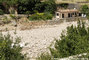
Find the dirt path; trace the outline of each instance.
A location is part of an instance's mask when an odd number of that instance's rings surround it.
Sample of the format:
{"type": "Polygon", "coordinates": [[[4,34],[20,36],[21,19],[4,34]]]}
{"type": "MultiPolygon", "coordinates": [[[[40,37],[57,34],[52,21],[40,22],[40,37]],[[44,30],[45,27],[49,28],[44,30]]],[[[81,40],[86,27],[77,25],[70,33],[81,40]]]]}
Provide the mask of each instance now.
{"type": "MultiPolygon", "coordinates": [[[[18,36],[22,38],[21,43],[22,47],[25,43],[28,43],[28,45],[24,47],[23,52],[24,53],[26,53],[27,52],[29,57],[33,58],[38,57],[36,56],[40,54],[40,53],[45,51],[49,49],[47,47],[51,46],[50,45],[54,40],[54,38],[59,39],[59,38],[63,29],[64,31],[67,27],[73,25],[71,24],[75,25],[78,23],[76,22],[65,22],[67,23],[63,23],[59,25],[54,25],[41,28],[34,29],[21,31],[17,30],[15,35],[14,32],[15,31],[9,31],[10,34],[14,37],[18,36]]],[[[3,34],[6,34],[8,32],[3,32],[3,34]]]]}

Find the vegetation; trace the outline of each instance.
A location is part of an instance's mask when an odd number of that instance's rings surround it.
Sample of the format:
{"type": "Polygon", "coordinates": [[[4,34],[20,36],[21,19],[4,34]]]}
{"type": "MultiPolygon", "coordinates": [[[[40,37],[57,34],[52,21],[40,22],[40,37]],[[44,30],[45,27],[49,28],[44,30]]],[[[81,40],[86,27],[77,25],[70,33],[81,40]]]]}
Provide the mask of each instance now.
{"type": "MultiPolygon", "coordinates": [[[[46,12],[49,12],[50,11],[50,12],[55,12],[53,10],[55,10],[57,8],[55,7],[56,3],[55,3],[55,0],[48,0],[49,1],[41,2],[41,0],[0,0],[0,5],[2,7],[3,5],[4,9],[5,9],[6,13],[18,13],[19,12],[19,13],[26,13],[27,11],[30,11],[31,13],[34,13],[34,10],[40,11],[39,12],[41,12],[45,10],[46,12]],[[54,8],[55,8],[55,9],[54,8]],[[52,11],[51,11],[52,10],[52,11]]],[[[3,8],[0,8],[3,9],[3,8]]]]}
{"type": "Polygon", "coordinates": [[[36,13],[32,15],[29,17],[29,20],[49,20],[47,19],[51,20],[53,16],[52,14],[48,13],[36,13]]]}
{"type": "Polygon", "coordinates": [[[83,5],[81,9],[81,11],[82,13],[87,15],[87,18],[89,18],[89,9],[88,5],[83,5]]]}
{"type": "Polygon", "coordinates": [[[3,6],[5,8],[6,12],[13,13],[11,12],[16,13],[17,13],[17,8],[19,0],[0,0],[0,2],[3,6]]]}
{"type": "Polygon", "coordinates": [[[82,24],[79,20],[78,25],[78,27],[74,27],[72,24],[72,26],[67,28],[67,32],[66,35],[64,34],[61,35],[61,39],[60,40],[56,40],[55,47],[55,49],[50,48],[52,49],[50,49],[53,56],[56,58],[60,57],[61,58],[70,56],[78,54],[87,53],[88,53],[89,49],[89,38],[88,40],[89,36],[89,26],[86,30],[85,24],[83,21],[82,24]]]}
{"type": "Polygon", "coordinates": [[[2,9],[0,9],[0,15],[3,15],[4,13],[2,9]]]}
{"type": "Polygon", "coordinates": [[[5,35],[0,34],[0,60],[28,60],[26,57],[26,55],[21,54],[22,46],[21,48],[19,44],[20,42],[20,38],[18,37],[15,39],[16,41],[17,42],[13,42],[13,38],[11,38],[11,36],[9,34],[4,36],[5,35]]]}
{"type": "MultiPolygon", "coordinates": [[[[49,15],[53,15],[55,13],[56,10],[56,3],[55,3],[55,0],[47,0],[47,1],[41,2],[41,0],[0,0],[0,7],[3,7],[3,8],[0,8],[0,14],[5,14],[3,12],[5,10],[5,13],[14,14],[17,16],[17,14],[27,14],[29,18],[29,14],[32,14],[32,17],[34,17],[35,16],[35,20],[43,19],[43,18],[41,18],[41,16],[39,17],[35,11],[39,12],[39,13],[44,13],[44,14],[48,12],[48,13],[51,13],[49,15]],[[36,17],[36,16],[38,16],[38,17],[36,17]],[[37,18],[37,19],[36,19],[37,18]]],[[[45,19],[48,19],[48,18],[45,18],[45,19]]],[[[45,15],[44,15],[45,16],[45,15]]],[[[47,17],[47,16],[46,16],[47,17]]],[[[48,16],[49,17],[49,16],[48,16]]]]}
{"type": "MultiPolygon", "coordinates": [[[[19,1],[18,10],[20,14],[21,14],[25,13],[23,14],[27,13],[27,11],[31,12],[31,14],[33,14],[35,9],[36,5],[41,3],[41,1],[39,0],[21,0],[23,1],[19,1]]],[[[39,7],[39,9],[40,9],[40,8],[39,7]]]]}
{"type": "Polygon", "coordinates": [[[87,27],[86,29],[85,24],[84,22],[80,22],[79,20],[77,27],[73,26],[73,25],[67,28],[67,32],[65,35],[64,32],[61,34],[61,39],[60,40],[56,40],[54,47],[55,48],[50,48],[51,54],[52,55],[46,54],[42,54],[39,58],[39,60],[44,60],[42,59],[46,60],[50,60],[50,56],[52,59],[52,57],[57,58],[62,58],[71,56],[79,54],[87,53],[87,55],[83,55],[79,57],[79,56],[75,58],[89,58],[89,27],[87,27]]]}
{"type": "Polygon", "coordinates": [[[67,9],[68,7],[68,3],[64,3],[60,4],[57,4],[58,7],[67,9]]]}
{"type": "Polygon", "coordinates": [[[87,14],[89,9],[89,7],[87,5],[83,5],[81,11],[82,13],[87,14]]]}
{"type": "Polygon", "coordinates": [[[48,54],[50,53],[42,53],[41,56],[38,57],[37,60],[53,60],[51,55],[48,54]]]}
{"type": "Polygon", "coordinates": [[[45,8],[44,12],[48,12],[54,14],[56,10],[56,5],[55,0],[49,0],[45,2],[45,8]]]}
{"type": "Polygon", "coordinates": [[[7,24],[11,22],[11,20],[6,17],[4,18],[3,18],[2,22],[5,24],[7,24]]]}

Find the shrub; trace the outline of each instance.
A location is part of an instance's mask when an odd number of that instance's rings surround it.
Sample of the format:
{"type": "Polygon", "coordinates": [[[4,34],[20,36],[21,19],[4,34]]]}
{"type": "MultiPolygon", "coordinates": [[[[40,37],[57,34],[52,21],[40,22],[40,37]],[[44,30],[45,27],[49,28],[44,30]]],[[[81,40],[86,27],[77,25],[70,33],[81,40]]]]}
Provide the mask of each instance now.
{"type": "Polygon", "coordinates": [[[56,0],[46,0],[48,1],[44,2],[45,3],[45,7],[44,12],[51,12],[49,13],[54,14],[56,10],[56,6],[57,8],[55,1],[56,0]]]}
{"type": "Polygon", "coordinates": [[[81,12],[85,14],[87,14],[89,9],[89,7],[87,5],[83,5],[81,8],[81,12]]]}
{"type": "Polygon", "coordinates": [[[44,16],[46,20],[50,19],[51,20],[53,16],[53,15],[47,12],[45,12],[44,16]]]}
{"type": "Polygon", "coordinates": [[[79,20],[78,25],[79,26],[75,27],[72,25],[72,26],[67,28],[67,32],[66,35],[62,33],[61,38],[60,40],[56,40],[55,46],[55,50],[54,48],[50,48],[51,53],[54,57],[55,58],[61,58],[70,56],[78,54],[87,53],[88,53],[89,49],[89,27],[87,28],[85,27],[85,23],[84,22],[80,22],[79,20]]]}
{"type": "Polygon", "coordinates": [[[29,20],[46,20],[50,19],[51,20],[53,16],[52,14],[48,13],[36,13],[29,17],[29,20]]]}
{"type": "Polygon", "coordinates": [[[42,15],[34,14],[28,18],[31,20],[41,20],[42,19],[42,15]]]}
{"type": "Polygon", "coordinates": [[[17,42],[13,42],[13,38],[11,38],[11,36],[9,34],[4,36],[5,35],[0,34],[0,60],[27,60],[26,55],[21,54],[22,46],[21,48],[19,44],[20,42],[20,38],[18,37],[14,40],[17,42]]]}
{"type": "Polygon", "coordinates": [[[60,3],[62,4],[57,4],[58,7],[67,9],[68,7],[68,3],[60,3]]]}
{"type": "Polygon", "coordinates": [[[11,22],[11,20],[6,17],[4,17],[2,21],[4,24],[7,24],[11,22]]]}
{"type": "Polygon", "coordinates": [[[88,5],[83,5],[81,8],[81,12],[84,14],[86,14],[88,19],[89,19],[89,9],[88,5]]]}
{"type": "Polygon", "coordinates": [[[3,15],[4,13],[2,9],[0,9],[0,15],[3,15]]]}
{"type": "Polygon", "coordinates": [[[50,56],[49,53],[43,53],[36,59],[39,60],[52,60],[51,54],[50,56]]]}

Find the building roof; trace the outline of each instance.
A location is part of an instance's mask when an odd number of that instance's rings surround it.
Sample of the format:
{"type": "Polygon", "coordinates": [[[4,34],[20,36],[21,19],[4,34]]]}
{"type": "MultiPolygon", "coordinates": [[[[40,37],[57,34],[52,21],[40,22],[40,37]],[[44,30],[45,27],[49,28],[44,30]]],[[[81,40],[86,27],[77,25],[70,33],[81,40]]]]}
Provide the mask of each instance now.
{"type": "Polygon", "coordinates": [[[74,12],[78,12],[78,10],[76,9],[66,9],[60,10],[60,9],[56,12],[67,13],[74,12]]]}

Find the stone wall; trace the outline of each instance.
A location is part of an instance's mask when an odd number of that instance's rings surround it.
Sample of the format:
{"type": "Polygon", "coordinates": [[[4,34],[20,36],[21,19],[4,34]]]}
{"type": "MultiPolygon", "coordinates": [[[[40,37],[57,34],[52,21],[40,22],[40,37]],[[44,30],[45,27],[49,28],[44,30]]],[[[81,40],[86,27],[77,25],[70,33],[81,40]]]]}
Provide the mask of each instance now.
{"type": "MultiPolygon", "coordinates": [[[[11,14],[3,14],[5,15],[0,15],[0,20],[1,20],[6,17],[11,18],[10,15],[11,14]]],[[[22,14],[18,14],[18,17],[22,18],[23,17],[27,17],[27,15],[22,14]]]]}

